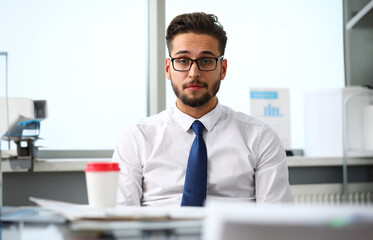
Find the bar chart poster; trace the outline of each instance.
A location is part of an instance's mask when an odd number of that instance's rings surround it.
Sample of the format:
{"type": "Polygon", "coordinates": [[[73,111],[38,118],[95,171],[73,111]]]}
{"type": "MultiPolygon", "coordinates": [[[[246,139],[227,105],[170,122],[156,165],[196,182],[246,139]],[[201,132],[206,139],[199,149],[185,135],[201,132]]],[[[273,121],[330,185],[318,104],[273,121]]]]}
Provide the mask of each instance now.
{"type": "Polygon", "coordinates": [[[256,118],[266,123],[276,132],[280,139],[285,149],[291,149],[290,119],[290,108],[289,93],[289,89],[271,88],[250,88],[250,101],[251,115],[256,118]]]}

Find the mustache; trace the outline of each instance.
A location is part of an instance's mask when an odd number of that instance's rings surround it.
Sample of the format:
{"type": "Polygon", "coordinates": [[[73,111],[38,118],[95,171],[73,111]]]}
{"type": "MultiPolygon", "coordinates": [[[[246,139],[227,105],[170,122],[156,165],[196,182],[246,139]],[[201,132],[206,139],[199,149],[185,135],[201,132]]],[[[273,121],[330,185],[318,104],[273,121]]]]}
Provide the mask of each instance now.
{"type": "Polygon", "coordinates": [[[208,84],[197,79],[194,79],[189,82],[185,83],[182,85],[183,89],[187,88],[189,85],[196,84],[200,85],[206,88],[208,87],[208,84]]]}

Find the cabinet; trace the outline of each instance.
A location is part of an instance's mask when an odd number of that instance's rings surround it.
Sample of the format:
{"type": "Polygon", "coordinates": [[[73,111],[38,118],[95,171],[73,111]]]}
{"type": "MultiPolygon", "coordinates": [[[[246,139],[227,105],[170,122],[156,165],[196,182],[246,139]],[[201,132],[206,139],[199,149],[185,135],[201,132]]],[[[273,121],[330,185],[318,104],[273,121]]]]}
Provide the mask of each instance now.
{"type": "Polygon", "coordinates": [[[344,36],[345,58],[345,64],[346,86],[359,85],[368,85],[373,86],[373,11],[373,0],[344,0],[344,36]]]}
{"type": "MultiPolygon", "coordinates": [[[[344,48],[345,58],[345,80],[346,86],[368,85],[373,87],[373,0],[343,0],[344,20],[344,48]]],[[[348,196],[348,185],[347,162],[349,157],[351,157],[352,149],[349,149],[348,144],[348,140],[347,117],[346,113],[348,108],[348,101],[346,100],[344,104],[344,115],[343,120],[344,124],[343,129],[344,140],[343,173],[344,197],[347,202],[348,196]]],[[[351,99],[364,95],[372,95],[367,91],[363,91],[355,96],[351,96],[351,99]]],[[[367,151],[357,150],[359,155],[364,154],[368,156],[372,155],[372,151],[367,151]]]]}

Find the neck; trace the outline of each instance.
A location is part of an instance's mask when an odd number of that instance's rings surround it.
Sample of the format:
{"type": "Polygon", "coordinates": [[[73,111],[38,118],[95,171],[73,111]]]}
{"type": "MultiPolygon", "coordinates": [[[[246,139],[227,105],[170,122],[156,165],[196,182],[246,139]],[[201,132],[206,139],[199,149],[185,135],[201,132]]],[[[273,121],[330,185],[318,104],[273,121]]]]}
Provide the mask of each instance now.
{"type": "Polygon", "coordinates": [[[200,118],[215,108],[218,102],[217,98],[215,95],[214,97],[210,99],[211,100],[202,106],[198,107],[191,107],[186,105],[182,103],[180,99],[177,98],[176,102],[176,106],[177,106],[179,110],[188,115],[194,118],[198,119],[200,118]]]}

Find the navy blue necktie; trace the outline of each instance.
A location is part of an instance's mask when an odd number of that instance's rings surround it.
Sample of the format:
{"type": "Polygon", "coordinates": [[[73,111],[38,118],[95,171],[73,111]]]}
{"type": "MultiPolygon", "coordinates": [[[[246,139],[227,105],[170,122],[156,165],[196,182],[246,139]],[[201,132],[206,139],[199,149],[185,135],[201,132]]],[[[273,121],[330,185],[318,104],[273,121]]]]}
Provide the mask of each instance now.
{"type": "Polygon", "coordinates": [[[182,199],[181,206],[203,206],[206,196],[207,174],[207,152],[205,143],[202,136],[203,132],[204,126],[200,121],[196,120],[192,125],[192,128],[196,135],[191,148],[187,166],[183,195],[182,199]]]}

